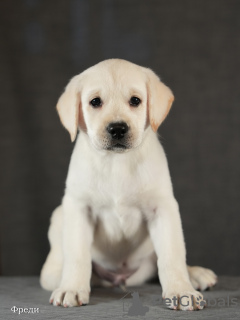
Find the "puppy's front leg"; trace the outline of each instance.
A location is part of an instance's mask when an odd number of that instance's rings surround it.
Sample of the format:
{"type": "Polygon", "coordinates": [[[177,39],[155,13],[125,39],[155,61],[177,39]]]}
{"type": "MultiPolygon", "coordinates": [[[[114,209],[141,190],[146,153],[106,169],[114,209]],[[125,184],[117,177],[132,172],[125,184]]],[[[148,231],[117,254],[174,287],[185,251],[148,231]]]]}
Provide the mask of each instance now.
{"type": "Polygon", "coordinates": [[[73,199],[65,194],[63,201],[63,233],[62,237],[63,255],[64,259],[63,264],[63,269],[60,287],[53,291],[49,302],[56,306],[61,305],[65,307],[76,306],[89,303],[91,270],[91,247],[93,239],[93,226],[90,220],[88,209],[86,205],[73,199]]]}
{"type": "Polygon", "coordinates": [[[164,198],[160,201],[153,218],[149,220],[148,225],[150,234],[158,260],[158,269],[159,277],[162,287],[163,293],[163,297],[167,306],[173,309],[190,310],[203,308],[204,304],[203,296],[197,291],[193,287],[190,282],[186,264],[186,257],[185,247],[178,205],[172,195],[164,198]]]}

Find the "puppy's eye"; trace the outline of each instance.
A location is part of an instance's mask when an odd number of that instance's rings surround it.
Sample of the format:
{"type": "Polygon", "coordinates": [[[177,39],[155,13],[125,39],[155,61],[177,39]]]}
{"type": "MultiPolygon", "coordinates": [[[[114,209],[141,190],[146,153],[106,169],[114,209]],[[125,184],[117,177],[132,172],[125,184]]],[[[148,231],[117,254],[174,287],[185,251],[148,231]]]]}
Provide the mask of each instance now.
{"type": "Polygon", "coordinates": [[[98,107],[102,106],[102,100],[98,97],[95,98],[90,101],[90,103],[94,108],[98,108],[98,107]]]}
{"type": "Polygon", "coordinates": [[[131,106],[137,107],[141,102],[142,101],[138,98],[134,96],[132,98],[131,96],[130,102],[129,102],[131,106]]]}

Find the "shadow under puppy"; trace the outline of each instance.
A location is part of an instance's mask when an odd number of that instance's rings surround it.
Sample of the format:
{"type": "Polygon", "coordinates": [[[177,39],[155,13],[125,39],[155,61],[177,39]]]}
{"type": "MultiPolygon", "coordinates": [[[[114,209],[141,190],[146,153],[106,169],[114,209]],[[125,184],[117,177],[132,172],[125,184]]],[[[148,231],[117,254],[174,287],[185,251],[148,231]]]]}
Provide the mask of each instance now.
{"type": "Polygon", "coordinates": [[[51,249],[41,272],[40,282],[43,288],[53,291],[49,302],[56,306],[78,306],[89,303],[90,287],[91,283],[134,286],[143,283],[158,273],[164,297],[170,299],[169,307],[173,309],[191,310],[203,308],[203,295],[195,289],[203,290],[216,284],[216,276],[210,269],[186,266],[186,253],[178,205],[174,197],[166,156],[157,136],[157,129],[167,115],[174,99],[171,90],[163,84],[153,71],[124,60],[111,59],[102,62],[88,69],[71,80],[58,102],[57,107],[63,125],[70,132],[72,142],[80,130],[72,155],[67,177],[65,193],[61,205],[53,212],[48,235],[51,249]],[[174,297],[178,298],[177,305],[174,297]]]}

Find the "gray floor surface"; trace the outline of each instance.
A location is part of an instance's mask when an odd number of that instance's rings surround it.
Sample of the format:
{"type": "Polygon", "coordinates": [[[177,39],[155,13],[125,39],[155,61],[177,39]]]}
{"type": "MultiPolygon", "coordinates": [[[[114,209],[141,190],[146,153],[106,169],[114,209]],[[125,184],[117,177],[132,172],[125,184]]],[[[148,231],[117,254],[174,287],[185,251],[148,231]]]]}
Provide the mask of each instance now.
{"type": "Polygon", "coordinates": [[[146,284],[142,286],[129,288],[125,293],[117,288],[92,288],[90,304],[86,306],[70,308],[54,307],[48,303],[50,292],[44,290],[40,287],[38,277],[0,277],[0,320],[16,319],[20,320],[27,319],[82,319],[86,320],[99,319],[109,319],[113,320],[122,319],[203,319],[222,319],[226,320],[235,319],[240,319],[240,277],[220,277],[217,285],[210,290],[205,292],[204,295],[208,305],[204,310],[198,311],[175,311],[167,309],[163,304],[161,300],[161,287],[157,284],[146,284]],[[139,307],[139,315],[130,315],[133,303],[132,292],[139,296],[140,302],[143,308],[139,307]]]}

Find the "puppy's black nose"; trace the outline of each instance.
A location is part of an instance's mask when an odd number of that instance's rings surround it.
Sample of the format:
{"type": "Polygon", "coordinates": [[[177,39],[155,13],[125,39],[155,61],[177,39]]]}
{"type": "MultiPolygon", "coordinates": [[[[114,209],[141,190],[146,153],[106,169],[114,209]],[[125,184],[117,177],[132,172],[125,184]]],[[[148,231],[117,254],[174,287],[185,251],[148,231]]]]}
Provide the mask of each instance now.
{"type": "Polygon", "coordinates": [[[110,123],[107,128],[107,130],[113,139],[118,140],[122,139],[124,136],[128,131],[128,127],[126,123],[124,122],[118,122],[114,123],[110,123]]]}

